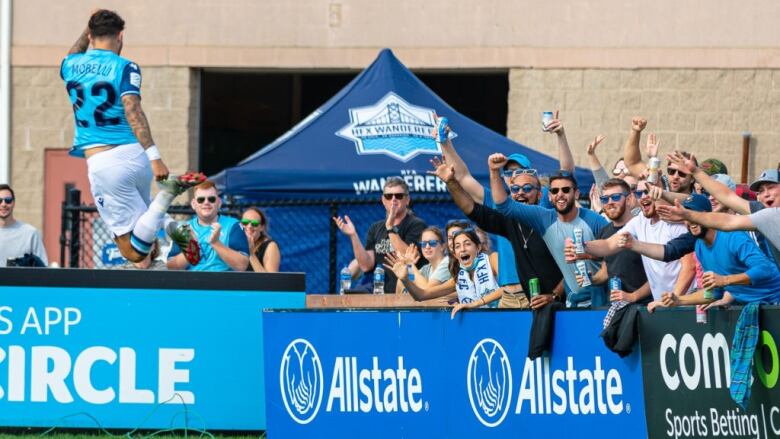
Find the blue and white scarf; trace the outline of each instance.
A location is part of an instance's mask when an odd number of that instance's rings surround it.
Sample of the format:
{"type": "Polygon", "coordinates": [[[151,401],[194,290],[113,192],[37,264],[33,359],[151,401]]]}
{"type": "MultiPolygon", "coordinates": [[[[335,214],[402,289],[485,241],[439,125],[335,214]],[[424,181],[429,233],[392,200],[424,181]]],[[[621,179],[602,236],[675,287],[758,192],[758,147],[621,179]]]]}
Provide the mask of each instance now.
{"type": "Polygon", "coordinates": [[[456,289],[460,303],[464,304],[478,301],[484,296],[496,290],[498,286],[490,264],[488,255],[484,253],[479,253],[476,258],[474,264],[468,270],[461,266],[457,278],[456,289]]]}

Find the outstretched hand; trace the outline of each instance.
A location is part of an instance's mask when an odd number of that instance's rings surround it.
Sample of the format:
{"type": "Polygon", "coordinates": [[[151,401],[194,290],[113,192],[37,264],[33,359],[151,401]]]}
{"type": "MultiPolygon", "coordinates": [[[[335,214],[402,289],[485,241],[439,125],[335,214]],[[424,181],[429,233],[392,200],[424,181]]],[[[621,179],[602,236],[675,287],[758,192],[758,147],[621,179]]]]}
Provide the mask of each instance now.
{"type": "Polygon", "coordinates": [[[681,152],[677,151],[673,151],[667,155],[667,159],[670,165],[673,165],[680,170],[686,172],[690,175],[694,174],[698,169],[697,163],[694,155],[691,153],[690,158],[686,158],[681,152]]]}
{"type": "Polygon", "coordinates": [[[436,176],[442,181],[446,183],[450,181],[454,181],[455,177],[455,173],[454,166],[447,163],[445,157],[440,158],[435,156],[430,162],[435,170],[427,172],[436,176]]]}
{"type": "Polygon", "coordinates": [[[351,221],[348,215],[344,215],[343,218],[338,216],[332,218],[341,232],[350,237],[357,234],[354,224],[351,221]]]}
{"type": "Polygon", "coordinates": [[[596,150],[598,146],[605,138],[605,136],[601,135],[599,135],[594,138],[594,140],[589,143],[587,147],[587,154],[590,155],[594,155],[596,150]]]}
{"type": "Polygon", "coordinates": [[[659,143],[655,134],[651,132],[648,136],[646,145],[645,149],[648,157],[657,157],[659,148],[659,143]]]}
{"type": "Polygon", "coordinates": [[[383,262],[384,267],[392,271],[395,275],[399,281],[408,278],[407,265],[397,254],[391,253],[387,253],[384,257],[385,262],[383,262]]]}
{"type": "Polygon", "coordinates": [[[681,222],[687,219],[690,215],[690,211],[681,206],[679,200],[675,199],[674,202],[674,206],[670,205],[657,205],[656,208],[658,212],[660,217],[663,221],[670,222],[681,222]]]}

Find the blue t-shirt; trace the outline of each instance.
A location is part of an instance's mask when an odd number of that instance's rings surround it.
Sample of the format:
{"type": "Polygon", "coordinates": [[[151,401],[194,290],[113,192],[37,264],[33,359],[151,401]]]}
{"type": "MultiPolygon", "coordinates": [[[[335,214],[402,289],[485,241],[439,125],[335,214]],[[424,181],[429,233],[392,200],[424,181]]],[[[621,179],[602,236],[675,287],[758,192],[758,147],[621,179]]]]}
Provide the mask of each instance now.
{"type": "MultiPolygon", "coordinates": [[[[201,249],[201,260],[196,266],[188,266],[186,270],[197,271],[232,271],[232,269],[220,258],[218,254],[208,242],[212,232],[211,225],[206,226],[199,224],[197,217],[195,216],[188,222],[196,236],[201,249]]],[[[247,238],[240,226],[240,222],[234,218],[228,216],[220,215],[217,222],[221,225],[221,230],[219,240],[225,245],[231,249],[239,252],[244,255],[248,255],[249,251],[247,238]]],[[[174,242],[168,256],[169,259],[181,253],[179,246],[174,242]]]]}
{"type": "MultiPolygon", "coordinates": [[[[750,236],[744,231],[727,232],[723,231],[717,231],[712,246],[708,246],[703,239],[696,239],[695,253],[704,271],[711,271],[722,276],[746,273],[751,281],[751,285],[730,285],[725,288],[739,303],[776,303],[780,302],[780,273],[777,267],[759,248],[750,236]]],[[[719,288],[713,291],[718,298],[723,295],[723,289],[719,288]]]]}
{"type": "MultiPolygon", "coordinates": [[[[526,205],[508,198],[505,202],[495,206],[499,212],[513,219],[524,223],[530,226],[541,235],[564,277],[564,281],[569,292],[577,293],[582,288],[576,283],[575,270],[575,264],[569,264],[565,261],[564,254],[565,238],[573,238],[573,228],[581,228],[583,232],[583,241],[593,240],[608,223],[603,217],[588,209],[579,208],[578,216],[572,222],[565,222],[559,221],[557,210],[531,205],[526,205]]],[[[593,260],[585,260],[587,268],[591,273],[596,273],[600,267],[600,263],[593,260]]]]}
{"type": "Polygon", "coordinates": [[[141,72],[138,65],[108,50],[94,49],[83,53],[71,54],[62,61],[60,75],[65,82],[67,91],[73,107],[75,122],[74,140],[70,155],[84,158],[84,150],[94,146],[127,144],[138,142],[126,118],[121,98],[127,94],[140,95],[141,79],[141,72]]]}

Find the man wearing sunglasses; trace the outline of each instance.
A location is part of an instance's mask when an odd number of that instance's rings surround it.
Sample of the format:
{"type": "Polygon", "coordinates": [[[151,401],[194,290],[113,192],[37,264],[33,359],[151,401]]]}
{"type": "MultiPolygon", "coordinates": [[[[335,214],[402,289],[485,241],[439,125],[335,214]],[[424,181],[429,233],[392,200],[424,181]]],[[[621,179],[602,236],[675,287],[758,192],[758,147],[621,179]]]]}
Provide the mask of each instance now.
{"type": "MultiPolygon", "coordinates": [[[[551,208],[546,194],[539,181],[536,169],[524,154],[515,153],[508,156],[507,162],[500,172],[506,187],[501,191],[515,187],[511,197],[519,202],[531,204],[540,204],[544,207],[551,208]]],[[[501,307],[516,303],[523,286],[518,271],[517,260],[513,244],[506,237],[498,235],[496,239],[499,263],[498,284],[505,293],[499,305],[501,307]]],[[[484,187],[474,178],[449,139],[441,144],[443,155],[454,170],[455,178],[473,201],[488,208],[495,208],[490,187],[484,187]]],[[[547,124],[546,131],[557,137],[561,169],[574,170],[574,161],[568,143],[562,121],[558,119],[558,111],[554,119],[547,124]]],[[[441,163],[433,161],[434,169],[441,163]]],[[[432,134],[436,138],[436,128],[432,134]]],[[[487,230],[487,225],[479,225],[487,230]]],[[[526,235],[531,232],[528,228],[526,235]]],[[[523,280],[526,282],[531,278],[523,280]]]]}
{"type": "MultiPolygon", "coordinates": [[[[566,262],[562,249],[567,238],[572,238],[575,227],[582,230],[584,240],[592,240],[607,224],[605,219],[591,210],[578,207],[575,203],[579,193],[576,180],[570,170],[561,170],[550,177],[549,198],[555,210],[518,203],[508,199],[502,185],[499,172],[506,162],[507,158],[503,154],[497,153],[490,156],[488,161],[493,199],[497,210],[502,214],[516,221],[527,224],[537,233],[541,235],[563,275],[567,291],[567,303],[572,307],[597,307],[609,305],[604,288],[594,285],[583,288],[578,285],[574,265],[566,262]]],[[[585,261],[588,271],[595,272],[600,268],[595,261],[585,261]]]]}
{"type": "Polygon", "coordinates": [[[236,219],[219,213],[221,202],[215,184],[211,181],[207,181],[193,188],[193,198],[190,205],[197,214],[187,223],[196,237],[201,249],[201,261],[196,265],[189,264],[178,245],[174,243],[168,256],[167,267],[172,270],[211,271],[245,271],[249,263],[249,252],[248,243],[240,222],[236,219]]]}
{"type": "Polygon", "coordinates": [[[16,198],[13,190],[8,184],[0,184],[0,267],[6,267],[8,259],[14,259],[22,257],[28,254],[35,256],[41,260],[44,265],[48,265],[47,255],[38,231],[32,226],[15,219],[13,214],[16,198]]]}
{"type": "MultiPolygon", "coordinates": [[[[402,254],[406,251],[408,245],[419,242],[423,231],[427,226],[423,220],[415,216],[409,207],[410,201],[408,186],[404,180],[398,177],[391,177],[386,180],[383,190],[381,201],[386,213],[385,219],[377,221],[370,226],[366,236],[366,243],[364,247],[348,215],[332,218],[342,232],[349,237],[355,258],[361,271],[366,274],[373,273],[375,266],[383,266],[385,255],[395,252],[402,254]]],[[[391,270],[385,270],[385,277],[384,290],[386,294],[395,294],[397,279],[391,270]]],[[[417,267],[421,269],[423,261],[421,260],[417,267]]]]}

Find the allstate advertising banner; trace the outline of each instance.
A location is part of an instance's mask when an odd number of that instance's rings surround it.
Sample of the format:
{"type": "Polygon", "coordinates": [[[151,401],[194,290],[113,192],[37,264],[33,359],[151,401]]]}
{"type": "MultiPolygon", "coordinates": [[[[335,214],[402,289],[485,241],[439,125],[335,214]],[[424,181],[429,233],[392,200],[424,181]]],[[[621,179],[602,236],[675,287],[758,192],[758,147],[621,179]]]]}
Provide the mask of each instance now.
{"type": "Polygon", "coordinates": [[[598,336],[605,312],[558,312],[552,355],[535,361],[526,360],[532,313],[494,310],[464,312],[451,321],[449,311],[311,311],[269,312],[264,315],[268,437],[448,437],[598,437],[618,431],[625,437],[646,437],[639,352],[622,359],[607,350],[598,336]]]}
{"type": "Polygon", "coordinates": [[[642,313],[640,319],[642,360],[644,375],[644,389],[647,400],[654,403],[646,405],[648,431],[650,438],[691,438],[714,437],[767,439],[780,437],[780,390],[777,386],[780,362],[776,340],[780,340],[780,311],[775,307],[760,311],[760,336],[753,363],[753,384],[747,411],[740,408],[730,397],[731,348],[734,334],[741,309],[710,311],[707,324],[696,324],[693,309],[665,310],[652,314],[642,313]]]}
{"type": "Polygon", "coordinates": [[[262,345],[262,309],[304,307],[305,293],[232,291],[72,288],[54,287],[0,286],[0,426],[58,426],[95,428],[99,425],[108,428],[159,428],[182,427],[185,422],[192,428],[259,430],[265,428],[265,420],[262,345]]]}

